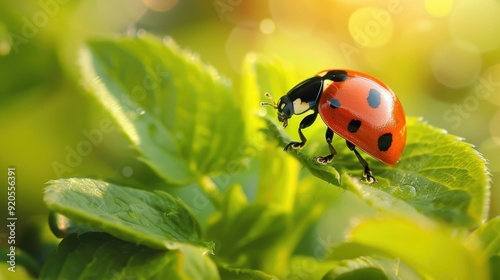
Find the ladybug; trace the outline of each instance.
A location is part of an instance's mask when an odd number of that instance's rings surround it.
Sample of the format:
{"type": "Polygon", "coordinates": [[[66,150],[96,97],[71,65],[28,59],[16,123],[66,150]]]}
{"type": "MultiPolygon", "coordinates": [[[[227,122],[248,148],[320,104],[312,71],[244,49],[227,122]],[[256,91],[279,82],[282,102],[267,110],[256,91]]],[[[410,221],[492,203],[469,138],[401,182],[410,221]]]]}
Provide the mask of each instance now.
{"type": "MultiPolygon", "coordinates": [[[[379,80],[369,75],[354,70],[325,70],[293,87],[288,93],[280,98],[277,103],[262,102],[262,105],[269,105],[278,110],[278,120],[283,123],[283,127],[288,126],[288,119],[294,115],[300,115],[310,110],[314,113],[305,116],[300,123],[298,130],[300,142],[289,142],[283,150],[303,148],[307,141],[301,130],[313,125],[319,113],[327,128],[325,137],[331,154],[324,156],[319,156],[315,158],[318,163],[327,164],[332,161],[337,152],[332,145],[332,140],[335,132],[345,139],[348,149],[353,151],[364,169],[363,176],[368,183],[378,182],[371,171],[367,162],[360,154],[356,148],[357,147],[383,163],[393,166],[397,163],[404,149],[406,141],[406,120],[403,108],[398,98],[388,86],[379,80]]],[[[270,98],[269,94],[265,95],[270,98]]]]}

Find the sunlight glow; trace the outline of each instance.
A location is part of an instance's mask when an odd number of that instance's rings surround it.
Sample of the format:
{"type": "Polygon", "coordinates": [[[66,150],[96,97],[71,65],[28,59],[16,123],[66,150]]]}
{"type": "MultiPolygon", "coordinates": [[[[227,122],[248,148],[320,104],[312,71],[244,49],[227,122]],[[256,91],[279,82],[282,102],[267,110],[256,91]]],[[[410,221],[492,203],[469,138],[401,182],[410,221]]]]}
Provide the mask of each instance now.
{"type": "Polygon", "coordinates": [[[274,21],[268,18],[264,19],[260,22],[260,31],[264,34],[270,34],[274,32],[275,30],[275,25],[274,21]]]}
{"type": "Polygon", "coordinates": [[[362,47],[379,47],[385,45],[393,37],[393,22],[391,14],[388,10],[372,7],[365,7],[357,10],[349,17],[349,31],[353,39],[362,47]]]}
{"type": "Polygon", "coordinates": [[[454,39],[470,42],[483,52],[497,49],[500,45],[500,3],[492,0],[481,0],[479,1],[464,1],[459,3],[452,13],[450,19],[450,31],[454,39]]]}
{"type": "Polygon", "coordinates": [[[466,42],[448,42],[436,48],[432,56],[431,63],[432,71],[436,80],[442,84],[450,88],[461,88],[472,84],[476,79],[481,71],[482,63],[482,59],[479,52],[475,46],[466,42]]]}
{"type": "Polygon", "coordinates": [[[160,12],[165,12],[170,10],[175,7],[178,2],[178,0],[143,0],[144,3],[149,9],[160,12]]]}
{"type": "Polygon", "coordinates": [[[436,17],[442,17],[448,15],[451,11],[453,7],[453,0],[425,0],[425,7],[428,13],[436,17]]]}
{"type": "Polygon", "coordinates": [[[486,100],[495,105],[500,106],[500,63],[491,66],[485,70],[481,76],[479,89],[486,98],[486,100]]]}

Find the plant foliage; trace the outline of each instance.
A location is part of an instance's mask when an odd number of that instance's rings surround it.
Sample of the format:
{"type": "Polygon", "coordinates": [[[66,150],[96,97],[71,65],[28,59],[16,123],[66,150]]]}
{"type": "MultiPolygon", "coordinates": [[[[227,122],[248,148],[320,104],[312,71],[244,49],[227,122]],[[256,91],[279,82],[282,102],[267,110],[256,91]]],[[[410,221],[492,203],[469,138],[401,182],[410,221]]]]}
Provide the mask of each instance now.
{"type": "MultiPolygon", "coordinates": [[[[325,127],[318,123],[304,131],[310,140],[303,150],[283,152],[282,147],[297,136],[293,130],[285,130],[277,125],[273,109],[258,108],[265,92],[284,94],[298,80],[295,72],[276,59],[250,54],[244,62],[241,81],[234,85],[213,68],[203,64],[197,56],[181,49],[170,39],[161,40],[145,33],[133,38],[104,39],[87,42],[79,54],[80,76],[87,91],[106,109],[137,151],[139,157],[171,187],[180,187],[194,183],[213,201],[216,208],[208,220],[203,221],[179,198],[168,192],[169,188],[152,192],[99,180],[83,178],[58,179],[50,182],[45,193],[45,202],[50,209],[81,225],[77,233],[67,234],[45,263],[40,275],[42,279],[81,279],[137,277],[141,279],[440,279],[487,279],[499,276],[500,250],[498,235],[500,224],[497,218],[485,223],[488,208],[489,178],[484,159],[467,143],[416,118],[408,118],[408,142],[400,162],[393,168],[367,158],[379,182],[371,186],[360,180],[362,171],[353,154],[336,139],[334,144],[339,152],[330,166],[316,164],[313,157],[327,151],[322,135],[325,127]],[[328,245],[326,258],[299,253],[295,250],[301,243],[314,238],[311,229],[325,214],[332,204],[346,198],[343,191],[348,191],[373,212],[352,220],[340,243],[328,245]],[[234,184],[223,190],[213,180],[222,174],[231,174],[243,168],[248,160],[258,167],[244,170],[250,180],[234,184]],[[471,235],[467,232],[479,226],[471,235]]],[[[296,127],[300,117],[290,121],[290,127],[296,127]]]]}

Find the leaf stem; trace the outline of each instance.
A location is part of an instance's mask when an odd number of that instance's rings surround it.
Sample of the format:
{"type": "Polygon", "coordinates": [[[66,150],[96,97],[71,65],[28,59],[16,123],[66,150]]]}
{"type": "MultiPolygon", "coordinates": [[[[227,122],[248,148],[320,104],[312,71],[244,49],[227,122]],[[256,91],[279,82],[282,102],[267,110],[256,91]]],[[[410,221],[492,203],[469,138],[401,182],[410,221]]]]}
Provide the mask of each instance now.
{"type": "Polygon", "coordinates": [[[222,198],[220,193],[216,185],[209,176],[202,176],[198,178],[197,182],[201,189],[210,200],[216,209],[220,209],[222,205],[222,198]]]}

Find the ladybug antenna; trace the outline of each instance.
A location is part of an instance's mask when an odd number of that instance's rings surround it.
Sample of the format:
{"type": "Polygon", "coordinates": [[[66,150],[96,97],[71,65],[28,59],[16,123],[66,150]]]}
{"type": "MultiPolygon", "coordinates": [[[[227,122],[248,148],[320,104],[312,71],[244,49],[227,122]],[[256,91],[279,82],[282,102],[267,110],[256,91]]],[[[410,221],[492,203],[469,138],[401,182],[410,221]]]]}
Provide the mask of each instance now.
{"type": "Polygon", "coordinates": [[[277,109],[277,104],[273,99],[271,95],[267,92],[266,91],[265,96],[272,101],[272,103],[268,102],[261,102],[261,106],[270,106],[274,108],[275,109],[277,109]]]}

